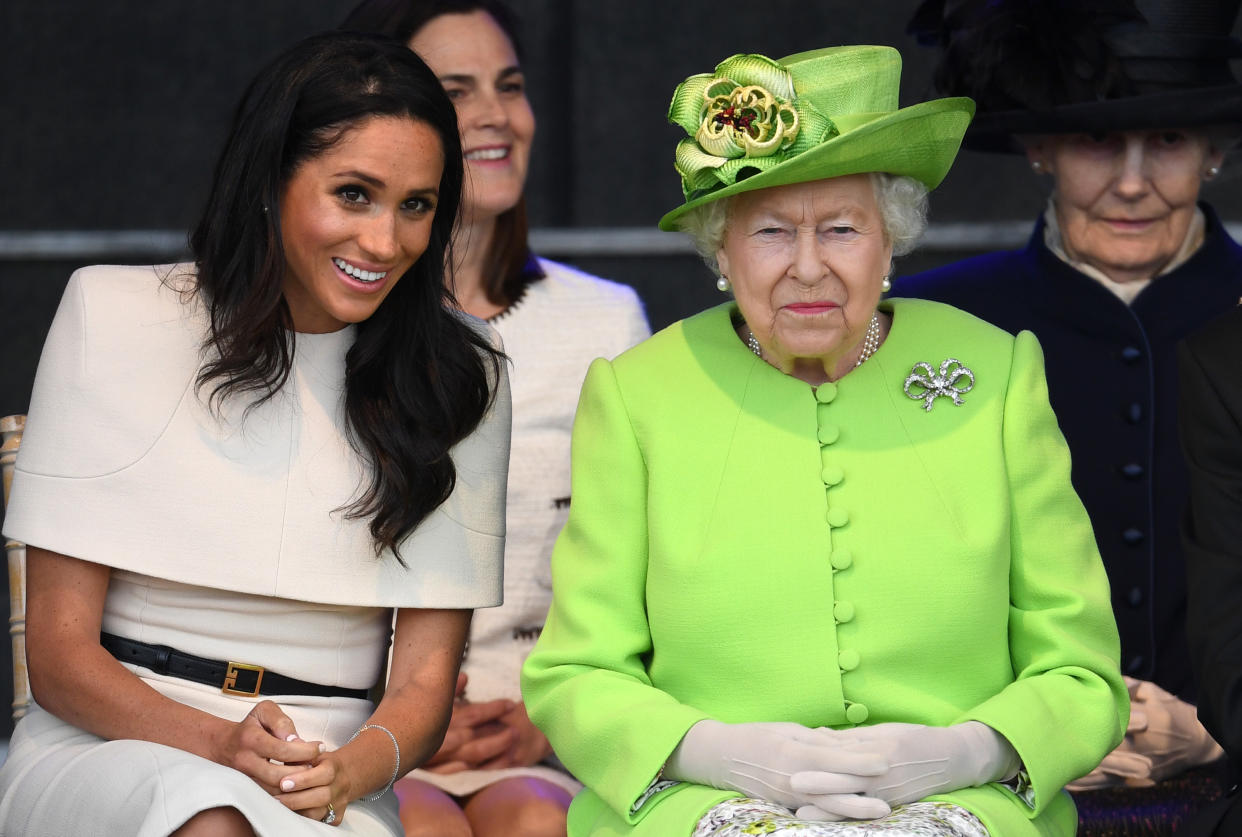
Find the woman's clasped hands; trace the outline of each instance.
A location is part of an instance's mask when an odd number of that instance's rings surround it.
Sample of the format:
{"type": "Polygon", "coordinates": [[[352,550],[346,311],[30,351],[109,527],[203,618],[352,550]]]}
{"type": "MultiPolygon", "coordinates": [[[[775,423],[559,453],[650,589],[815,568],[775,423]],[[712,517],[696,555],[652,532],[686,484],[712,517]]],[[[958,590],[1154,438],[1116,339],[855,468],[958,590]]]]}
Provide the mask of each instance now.
{"type": "MultiPolygon", "coordinates": [[[[900,723],[885,723],[839,731],[827,729],[811,730],[816,734],[831,736],[832,746],[882,759],[888,765],[884,772],[870,778],[860,792],[881,799],[891,806],[913,802],[934,794],[1010,779],[1017,774],[1020,764],[1016,751],[1006,739],[990,727],[976,720],[945,727],[900,723]]],[[[804,771],[791,776],[791,788],[810,799],[810,805],[798,814],[807,819],[835,819],[833,808],[837,791],[837,779],[830,773],[804,771]],[[829,808],[820,805],[821,795],[829,808]]]]}
{"type": "Polygon", "coordinates": [[[1130,716],[1124,740],[1091,772],[1067,785],[1073,792],[1116,786],[1146,787],[1200,765],[1206,764],[1222,757],[1224,752],[1198,720],[1196,707],[1151,682],[1126,676],[1125,680],[1131,700],[1130,716]]]}
{"type": "Polygon", "coordinates": [[[943,728],[891,722],[846,730],[813,729],[794,723],[751,723],[731,724],[706,719],[691,727],[664,768],[666,777],[737,791],[789,807],[802,820],[872,819],[888,815],[893,806],[919,800],[931,794],[1008,778],[1016,774],[1020,762],[1012,746],[990,727],[974,721],[943,728]]]}
{"type": "Polygon", "coordinates": [[[702,720],[690,728],[665,765],[665,777],[731,790],[786,806],[802,817],[804,811],[818,819],[871,819],[887,815],[891,807],[881,799],[864,795],[872,780],[888,771],[887,761],[873,753],[857,752],[833,745],[834,730],[808,728],[795,723],[767,722],[728,724],[713,720],[702,720]],[[808,772],[819,779],[815,794],[795,790],[791,778],[808,772]]]}
{"type": "Polygon", "coordinates": [[[467,675],[460,673],[458,678],[451,720],[441,747],[427,763],[426,770],[446,774],[472,769],[490,770],[537,764],[551,753],[551,747],[543,733],[530,722],[523,704],[519,701],[502,699],[473,703],[464,698],[467,675]]]}
{"type": "Polygon", "coordinates": [[[274,701],[265,700],[258,703],[242,721],[232,725],[223,741],[218,761],[247,775],[288,808],[311,819],[323,820],[332,811],[332,824],[340,823],[349,797],[349,784],[333,750],[328,752],[322,742],[301,740],[293,722],[274,701]]]}

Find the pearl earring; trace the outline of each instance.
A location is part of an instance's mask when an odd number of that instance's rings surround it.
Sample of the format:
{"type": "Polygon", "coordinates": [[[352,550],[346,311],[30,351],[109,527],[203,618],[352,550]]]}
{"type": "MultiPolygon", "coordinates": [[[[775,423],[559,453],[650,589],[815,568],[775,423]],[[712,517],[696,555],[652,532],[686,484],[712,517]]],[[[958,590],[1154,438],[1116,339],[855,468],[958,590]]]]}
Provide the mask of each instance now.
{"type": "Polygon", "coordinates": [[[731,289],[731,282],[723,275],[717,279],[716,286],[719,291],[723,293],[728,293],[731,289]]]}
{"type": "Polygon", "coordinates": [[[881,289],[883,293],[888,293],[892,288],[892,283],[889,275],[885,275],[882,280],[881,285],[881,289]]]}
{"type": "Polygon", "coordinates": [[[1211,180],[1215,178],[1220,172],[1220,168],[1216,166],[1209,166],[1204,175],[1204,180],[1211,180]]]}
{"type": "Polygon", "coordinates": [[[1043,174],[1044,167],[1041,161],[1035,160],[1030,162],[1030,164],[1033,171],[1037,174],[1043,174]]]}

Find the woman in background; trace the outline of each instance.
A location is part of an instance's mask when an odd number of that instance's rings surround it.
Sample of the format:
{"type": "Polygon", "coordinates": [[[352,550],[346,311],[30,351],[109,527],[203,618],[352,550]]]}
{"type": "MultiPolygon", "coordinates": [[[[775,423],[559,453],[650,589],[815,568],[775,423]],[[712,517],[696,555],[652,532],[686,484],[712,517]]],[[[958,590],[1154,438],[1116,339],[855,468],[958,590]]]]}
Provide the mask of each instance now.
{"type": "Polygon", "coordinates": [[[409,46],[424,59],[440,79],[457,109],[466,173],[462,225],[451,273],[452,288],[466,311],[489,321],[500,334],[512,363],[513,435],[507,508],[504,605],[476,616],[463,666],[464,679],[445,744],[429,765],[398,785],[409,835],[563,835],[564,811],[577,784],[556,762],[545,737],[527,718],[517,683],[520,667],[541,630],[550,600],[549,555],[568,513],[570,499],[569,450],[573,414],[588,364],[596,357],[612,357],[650,334],[641,306],[632,289],[532,255],[528,245],[524,188],[536,122],[526,95],[514,14],[501,2],[470,0],[367,0],[352,11],[341,28],[383,33],[409,46]]]}
{"type": "MultiPolygon", "coordinates": [[[[1242,56],[1242,44],[1229,36],[1239,0],[1124,0],[1108,3],[932,0],[923,6],[912,24],[938,39],[943,51],[936,78],[941,94],[971,96],[980,110],[966,138],[968,148],[1023,152],[1035,174],[1051,179],[1051,196],[1025,249],[981,256],[897,281],[893,294],[936,300],[962,308],[1011,332],[1030,330],[1039,337],[1047,357],[1050,399],[1071,450],[1074,484],[1090,515],[1110,580],[1112,603],[1122,642],[1121,664],[1134,704],[1129,732],[1117,751],[1072,789],[1150,785],[1219,758],[1222,752],[1195,716],[1197,693],[1186,647],[1186,581],[1178,524],[1187,500],[1187,474],[1176,436],[1178,377],[1174,347],[1183,337],[1236,303],[1242,293],[1242,251],[1209,205],[1199,201],[1201,185],[1216,178],[1242,120],[1242,88],[1230,72],[1228,58],[1242,56]]],[[[1194,792],[1175,793],[1178,809],[1194,808],[1194,792]]],[[[1209,795],[1217,785],[1206,776],[1209,795]]]]}
{"type": "MultiPolygon", "coordinates": [[[[1234,777],[1242,771],[1242,663],[1236,651],[1242,638],[1242,477],[1242,389],[1237,372],[1237,360],[1242,354],[1242,308],[1236,307],[1186,339],[1179,347],[1180,398],[1179,411],[1181,438],[1189,472],[1190,501],[1183,532],[1188,578],[1187,630],[1192,662],[1199,687],[1198,712],[1208,730],[1228,754],[1234,777]]],[[[1203,810],[1176,833],[1182,837],[1229,837],[1242,833],[1242,796],[1230,793],[1203,810]]]]}
{"type": "Polygon", "coordinates": [[[487,328],[459,312],[442,279],[463,179],[453,108],[434,75],[409,51],[373,36],[333,32],[298,43],[260,72],[243,97],[192,242],[194,265],[84,268],[71,278],[44,349],[13,481],[5,534],[28,543],[28,659],[35,706],[18,724],[0,776],[0,832],[6,834],[323,835],[323,822],[352,834],[387,837],[401,833],[392,782],[436,752],[444,734],[472,608],[499,604],[509,412],[506,374],[487,328]],[[391,636],[391,667],[379,705],[366,696],[382,676],[391,636]]]}

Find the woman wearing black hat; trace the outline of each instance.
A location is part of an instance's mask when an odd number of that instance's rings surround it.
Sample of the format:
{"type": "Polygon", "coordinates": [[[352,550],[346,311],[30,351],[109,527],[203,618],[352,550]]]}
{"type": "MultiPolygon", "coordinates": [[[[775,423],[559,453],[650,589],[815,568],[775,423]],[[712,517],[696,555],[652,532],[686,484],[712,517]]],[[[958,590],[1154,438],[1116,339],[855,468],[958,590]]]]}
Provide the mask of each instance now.
{"type": "Polygon", "coordinates": [[[1051,401],[1072,451],[1074,484],[1089,511],[1109,575],[1133,706],[1130,731],[1121,747],[1077,786],[1148,785],[1220,757],[1221,751],[1195,717],[1196,694],[1186,646],[1186,590],[1178,521],[1187,498],[1186,474],[1176,435],[1176,342],[1237,302],[1242,293],[1242,252],[1209,206],[1198,201],[1201,184],[1215,178],[1242,122],[1242,88],[1231,75],[1228,60],[1242,55],[1242,43],[1228,36],[1239,0],[1137,0],[1020,2],[929,0],[917,11],[911,29],[936,38],[944,51],[935,81],[944,93],[974,97],[980,112],[965,141],[975,149],[1024,151],[1034,172],[1052,177],[1052,195],[1026,249],[985,255],[900,281],[894,294],[939,300],[970,311],[1010,331],[1035,331],[1046,351],[1051,401]]]}

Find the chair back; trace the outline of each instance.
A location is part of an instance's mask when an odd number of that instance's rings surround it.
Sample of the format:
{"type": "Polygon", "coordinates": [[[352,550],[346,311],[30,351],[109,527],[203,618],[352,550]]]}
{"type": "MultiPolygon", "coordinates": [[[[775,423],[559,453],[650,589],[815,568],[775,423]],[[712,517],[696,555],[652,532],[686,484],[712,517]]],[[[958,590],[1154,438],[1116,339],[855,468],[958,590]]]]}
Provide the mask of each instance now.
{"type": "MultiPolygon", "coordinates": [[[[9,575],[10,625],[12,652],[14,699],[13,704],[13,717],[16,721],[27,713],[31,696],[26,661],[25,634],[25,599],[26,577],[25,544],[6,538],[5,543],[9,575]]],[[[0,416],[0,472],[3,482],[3,502],[7,506],[18,449],[20,445],[26,419],[24,415],[0,416]]]]}

